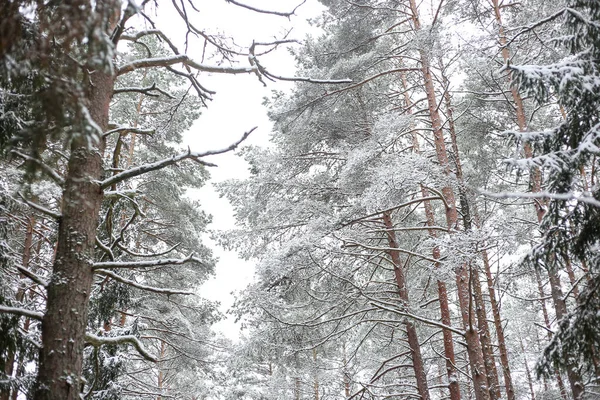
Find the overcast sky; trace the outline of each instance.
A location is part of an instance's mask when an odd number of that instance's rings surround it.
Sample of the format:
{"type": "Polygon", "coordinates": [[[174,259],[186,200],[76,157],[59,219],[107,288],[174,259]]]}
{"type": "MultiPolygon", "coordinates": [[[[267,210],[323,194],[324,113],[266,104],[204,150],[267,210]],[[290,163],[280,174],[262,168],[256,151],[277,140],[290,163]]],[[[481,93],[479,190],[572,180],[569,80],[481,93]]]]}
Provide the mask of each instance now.
{"type": "MultiPolygon", "coordinates": [[[[217,93],[200,118],[184,137],[184,146],[199,151],[226,147],[251,128],[258,127],[246,144],[267,145],[272,126],[266,115],[267,110],[261,104],[264,97],[270,97],[271,90],[290,90],[291,83],[269,83],[265,88],[254,75],[233,76],[229,75],[215,75],[202,78],[201,84],[217,93]]],[[[309,0],[297,10],[297,15],[289,19],[283,17],[259,14],[227,3],[223,0],[212,0],[193,21],[210,32],[221,32],[235,39],[236,44],[248,47],[253,40],[266,42],[282,36],[288,29],[293,28],[290,38],[303,39],[308,32],[316,33],[305,20],[317,16],[323,8],[316,0],[309,0]]],[[[216,276],[203,286],[200,291],[203,297],[221,302],[221,309],[224,313],[232,304],[234,299],[232,292],[243,289],[252,281],[254,272],[253,264],[239,259],[235,253],[228,252],[217,246],[205,234],[205,239],[219,259],[216,270],[216,276]]],[[[191,195],[200,200],[205,211],[213,215],[213,222],[209,228],[213,230],[230,229],[235,226],[232,208],[226,200],[218,197],[211,183],[233,178],[242,178],[248,176],[247,166],[242,159],[231,153],[214,157],[210,160],[220,167],[210,169],[212,178],[209,184],[191,195]]],[[[264,58],[263,63],[270,71],[280,75],[294,76],[294,60],[284,47],[264,58]]],[[[280,11],[291,11],[301,0],[243,0],[247,3],[259,8],[280,11]]],[[[182,38],[180,17],[167,18],[161,17],[165,29],[182,38]],[[169,26],[169,19],[177,23],[169,26]]],[[[238,327],[229,319],[218,324],[215,328],[233,339],[238,337],[238,327]]],[[[191,45],[189,52],[192,57],[201,58],[201,45],[191,45]]]]}

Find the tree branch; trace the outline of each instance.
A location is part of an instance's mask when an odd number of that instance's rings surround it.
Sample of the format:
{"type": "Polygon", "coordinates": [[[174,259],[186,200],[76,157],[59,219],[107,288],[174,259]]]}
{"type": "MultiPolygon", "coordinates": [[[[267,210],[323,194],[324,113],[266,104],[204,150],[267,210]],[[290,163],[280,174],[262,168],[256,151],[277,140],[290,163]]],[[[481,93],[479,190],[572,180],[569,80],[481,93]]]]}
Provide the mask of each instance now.
{"type": "Polygon", "coordinates": [[[103,345],[108,345],[131,344],[138,352],[143,358],[149,361],[153,362],[157,362],[157,359],[148,352],[143,345],[140,340],[136,337],[131,335],[112,337],[101,337],[90,333],[86,333],[85,338],[86,342],[94,347],[99,347],[103,345]]]}
{"type": "Polygon", "coordinates": [[[195,293],[191,291],[180,290],[174,289],[164,288],[160,288],[144,285],[136,282],[132,280],[127,279],[117,274],[107,270],[101,269],[97,269],[94,273],[112,278],[114,280],[128,285],[139,289],[156,293],[171,295],[179,294],[184,295],[194,295],[195,293]]]}
{"type": "Polygon", "coordinates": [[[188,257],[180,259],[165,259],[142,261],[127,261],[105,262],[97,262],[93,264],[93,269],[96,271],[100,269],[120,269],[141,268],[145,268],[161,266],[168,265],[180,265],[185,264],[191,262],[196,262],[202,264],[202,261],[192,255],[188,256],[188,257]]]}
{"type": "Polygon", "coordinates": [[[241,3],[235,0],[224,0],[227,2],[235,5],[255,12],[272,15],[280,16],[289,18],[294,15],[298,8],[302,6],[307,0],[304,0],[290,12],[281,12],[261,9],[241,3]]]}
{"type": "Polygon", "coordinates": [[[23,316],[33,319],[41,321],[44,315],[42,313],[34,311],[21,308],[10,307],[6,306],[0,305],[0,311],[1,313],[5,313],[23,316]]]}
{"type": "Polygon", "coordinates": [[[242,138],[226,148],[218,150],[214,150],[203,152],[193,152],[188,149],[188,151],[178,155],[152,163],[146,164],[121,172],[106,179],[100,183],[101,187],[105,188],[128,179],[153,171],[158,170],[177,163],[186,159],[191,159],[204,165],[209,166],[216,166],[215,164],[209,163],[201,160],[201,158],[208,156],[220,154],[235,150],[256,128],[255,127],[243,134],[242,138]]]}

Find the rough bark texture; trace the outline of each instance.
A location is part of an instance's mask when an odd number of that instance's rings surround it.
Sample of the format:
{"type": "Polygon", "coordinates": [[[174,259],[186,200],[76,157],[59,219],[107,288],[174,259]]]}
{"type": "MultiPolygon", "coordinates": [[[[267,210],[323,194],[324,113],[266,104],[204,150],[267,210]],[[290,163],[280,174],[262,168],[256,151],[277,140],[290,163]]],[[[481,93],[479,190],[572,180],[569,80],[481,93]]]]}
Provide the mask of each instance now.
{"type": "MultiPolygon", "coordinates": [[[[81,370],[88,311],[88,304],[93,277],[92,267],[99,211],[103,196],[102,190],[97,182],[101,177],[103,171],[101,154],[104,146],[102,138],[92,148],[88,148],[89,141],[82,135],[73,138],[62,204],[62,217],[59,224],[57,253],[53,268],[53,275],[48,287],[47,310],[42,322],[42,348],[40,355],[38,380],[34,400],[79,400],[81,370]]],[[[109,103],[113,92],[114,77],[95,70],[91,77],[88,100],[88,109],[93,120],[102,130],[107,130],[108,124],[109,103]]]]}
{"type": "MultiPolygon", "coordinates": [[[[430,400],[427,377],[425,370],[422,356],[418,337],[415,326],[412,322],[408,321],[405,324],[413,365],[417,383],[417,387],[421,400],[430,400]]],[[[407,309],[409,302],[408,290],[406,286],[406,279],[400,257],[399,251],[395,250],[389,250],[388,253],[392,261],[397,286],[400,299],[404,307],[407,309]]],[[[390,214],[387,212],[383,214],[383,220],[387,233],[388,244],[391,249],[399,248],[390,214]]]]}

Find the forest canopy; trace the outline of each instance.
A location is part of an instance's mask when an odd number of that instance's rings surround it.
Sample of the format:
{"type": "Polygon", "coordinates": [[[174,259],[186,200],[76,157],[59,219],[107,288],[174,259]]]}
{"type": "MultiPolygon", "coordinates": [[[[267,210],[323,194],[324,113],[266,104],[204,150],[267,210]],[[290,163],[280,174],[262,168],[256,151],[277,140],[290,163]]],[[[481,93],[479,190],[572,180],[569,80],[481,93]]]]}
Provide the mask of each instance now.
{"type": "MultiPolygon", "coordinates": [[[[189,0],[114,0],[65,2],[16,0],[0,3],[0,400],[234,399],[255,400],[396,399],[449,400],[592,399],[600,397],[600,192],[597,180],[600,145],[600,3],[592,0],[422,0],[318,0],[324,11],[311,21],[314,34],[300,39],[289,30],[267,41],[257,37],[247,45],[223,32],[202,26],[202,15],[212,6],[189,0]],[[216,242],[257,266],[255,276],[226,313],[242,328],[239,341],[232,341],[213,328],[225,316],[217,303],[204,298],[202,285],[213,273],[217,260],[205,239],[211,218],[189,191],[207,185],[217,155],[237,150],[248,164],[249,177],[216,183],[222,202],[232,204],[237,228],[211,230],[216,242]],[[218,94],[206,83],[210,75],[226,76],[235,87],[235,75],[248,75],[274,90],[265,102],[273,127],[269,147],[244,146],[252,127],[222,149],[191,149],[182,138],[218,94]],[[296,74],[284,77],[264,59],[286,51],[296,60],[296,74]],[[179,24],[182,37],[173,34],[164,24],[179,24]],[[294,82],[293,90],[281,90],[281,81],[294,82]]],[[[297,11],[317,1],[284,6],[253,1],[221,0],[244,13],[297,23],[297,11]]]]}

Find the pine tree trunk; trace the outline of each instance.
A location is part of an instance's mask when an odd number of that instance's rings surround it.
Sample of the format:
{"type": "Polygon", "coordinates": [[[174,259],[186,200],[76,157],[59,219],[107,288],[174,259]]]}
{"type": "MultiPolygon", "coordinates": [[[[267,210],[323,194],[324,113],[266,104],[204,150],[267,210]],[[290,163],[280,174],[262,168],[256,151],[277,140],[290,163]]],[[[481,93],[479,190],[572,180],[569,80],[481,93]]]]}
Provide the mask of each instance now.
{"type": "MultiPolygon", "coordinates": [[[[451,400],[460,400],[461,396],[456,367],[452,332],[447,329],[443,329],[443,337],[444,351],[446,371],[448,379],[448,385],[451,400]]],[[[444,281],[437,280],[439,303],[442,323],[447,326],[451,326],[451,316],[449,308],[447,289],[444,281]]],[[[412,114],[412,104],[408,92],[408,84],[405,72],[401,72],[401,79],[404,92],[405,103],[408,114],[412,114]]],[[[431,227],[435,226],[435,218],[430,200],[424,200],[424,206],[427,225],[431,227]]],[[[413,132],[412,136],[413,152],[420,154],[420,145],[416,133],[413,132]]],[[[439,260],[441,256],[439,247],[435,246],[432,251],[432,255],[435,260],[439,260]]],[[[429,197],[429,193],[425,187],[421,186],[421,193],[423,198],[429,197]]],[[[436,238],[437,234],[434,229],[430,229],[428,233],[430,237],[436,238]]],[[[435,266],[436,270],[440,266],[438,262],[435,266]]]]}
{"type": "MultiPolygon", "coordinates": [[[[104,149],[104,141],[101,137],[90,149],[88,139],[83,132],[72,138],[71,150],[62,201],[62,216],[59,223],[57,252],[51,280],[48,287],[47,309],[42,322],[42,341],[43,347],[40,354],[38,380],[34,400],[79,400],[80,378],[87,321],[88,305],[93,279],[92,265],[94,261],[94,251],[99,212],[103,197],[103,192],[97,182],[102,178],[103,167],[101,155],[104,149]]],[[[96,70],[90,77],[88,109],[93,120],[104,132],[108,128],[109,105],[113,90],[114,77],[96,70]]]]}
{"type": "MultiPolygon", "coordinates": [[[[412,359],[412,363],[416,378],[419,395],[422,400],[429,400],[430,398],[426,374],[422,357],[420,345],[415,327],[412,322],[408,321],[405,323],[412,359]]],[[[406,286],[406,279],[398,250],[387,250],[392,262],[393,266],[400,299],[404,308],[408,308],[409,302],[408,290],[406,286]]],[[[386,211],[383,215],[383,221],[386,229],[388,242],[390,249],[395,249],[399,247],[397,241],[390,213],[386,211]]]]}
{"type": "MultiPolygon", "coordinates": [[[[456,270],[456,278],[460,308],[462,318],[465,329],[465,336],[477,400],[490,400],[485,364],[480,341],[476,327],[475,318],[471,305],[471,291],[470,278],[466,266],[462,265],[456,270]]],[[[424,49],[420,49],[421,70],[425,89],[434,138],[434,142],[438,161],[447,176],[451,175],[437,102],[430,67],[429,56],[424,49]]],[[[446,216],[448,228],[453,229],[458,229],[458,216],[454,194],[451,186],[447,186],[441,189],[447,203],[446,216]]],[[[421,29],[417,7],[415,0],[410,0],[410,5],[414,27],[417,32],[421,29]]]]}
{"type": "MultiPolygon", "coordinates": [[[[474,297],[477,313],[477,319],[484,361],[486,368],[491,400],[496,400],[501,398],[499,381],[492,344],[492,340],[489,327],[487,320],[487,313],[480,281],[478,268],[472,268],[473,278],[474,297]]],[[[443,63],[440,57],[439,61],[443,86],[445,88],[443,97],[447,116],[448,128],[450,135],[455,164],[463,224],[465,231],[471,231],[473,219],[466,185],[464,181],[460,156],[456,134],[455,123],[453,115],[453,110],[450,93],[447,89],[449,86],[449,82],[444,72],[443,63]]],[[[511,393],[510,392],[507,386],[507,393],[511,393]]],[[[514,400],[514,394],[512,399],[509,397],[510,400],[514,400]]]]}

